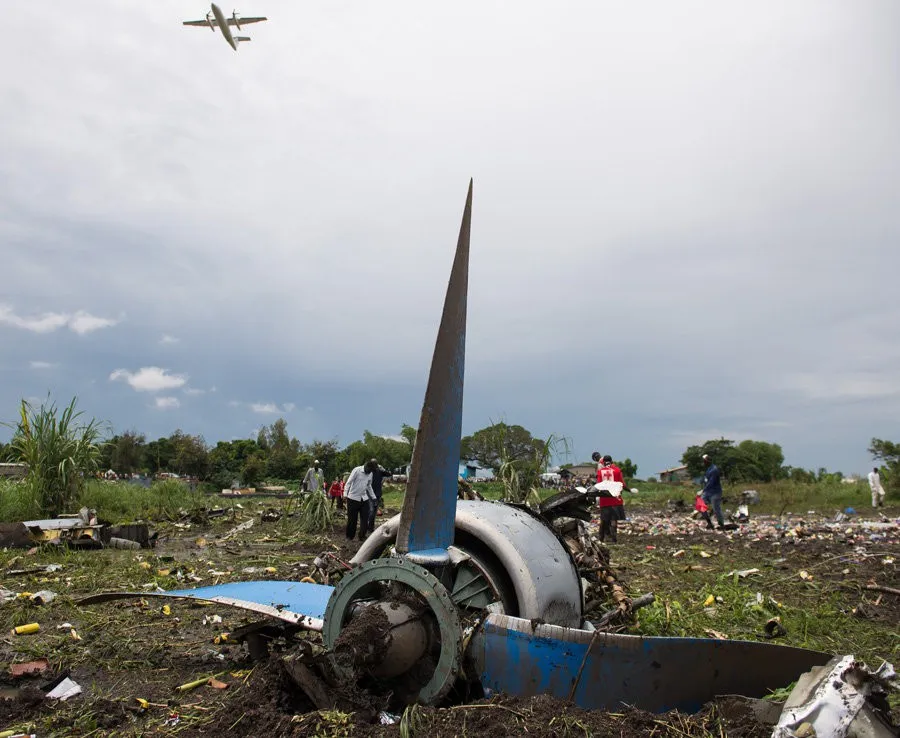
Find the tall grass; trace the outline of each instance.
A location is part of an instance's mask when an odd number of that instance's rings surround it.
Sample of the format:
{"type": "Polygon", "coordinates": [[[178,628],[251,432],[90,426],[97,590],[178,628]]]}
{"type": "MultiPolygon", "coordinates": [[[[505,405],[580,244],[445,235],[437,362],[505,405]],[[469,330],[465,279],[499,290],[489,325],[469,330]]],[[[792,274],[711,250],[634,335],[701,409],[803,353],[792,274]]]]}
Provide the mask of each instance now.
{"type": "Polygon", "coordinates": [[[50,399],[35,410],[25,399],[21,402],[19,419],[10,445],[14,459],[27,465],[28,473],[26,481],[38,503],[42,514],[54,516],[69,508],[82,489],[85,476],[97,470],[100,454],[101,425],[95,418],[86,423],[79,422],[84,413],[76,410],[77,397],[60,412],[50,399]]]}
{"type": "MultiPolygon", "coordinates": [[[[96,509],[100,519],[113,523],[121,523],[139,520],[171,520],[180,517],[183,511],[189,512],[200,506],[203,500],[199,493],[192,492],[187,485],[176,480],[159,481],[148,488],[124,482],[89,480],[64,512],[73,513],[84,507],[96,509]]],[[[28,481],[13,482],[0,482],[0,522],[16,522],[43,517],[37,496],[28,481]]]]}

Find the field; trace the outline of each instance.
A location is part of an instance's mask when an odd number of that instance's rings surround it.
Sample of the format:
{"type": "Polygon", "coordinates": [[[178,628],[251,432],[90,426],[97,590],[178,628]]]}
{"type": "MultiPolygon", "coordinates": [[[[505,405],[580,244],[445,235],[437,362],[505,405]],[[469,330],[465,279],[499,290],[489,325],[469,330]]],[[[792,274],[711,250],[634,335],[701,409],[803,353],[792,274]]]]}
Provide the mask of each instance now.
{"type": "MultiPolygon", "coordinates": [[[[220,638],[256,618],[226,607],[137,599],[79,608],[74,600],[95,591],[169,589],[251,579],[298,579],[313,573],[312,558],[327,550],[346,561],[357,547],[344,541],[339,517],[332,533],[318,536],[300,533],[295,516],[263,523],[259,514],[271,508],[283,512],[293,503],[278,499],[233,501],[201,495],[177,486],[149,490],[106,484],[89,486],[84,495],[110,523],[149,518],[161,537],[155,550],[0,550],[0,586],[17,594],[51,589],[58,597],[41,606],[22,596],[0,606],[0,691],[16,699],[0,701],[0,730],[29,730],[39,736],[197,736],[201,735],[396,736],[504,735],[727,736],[769,735],[770,730],[715,703],[698,715],[650,715],[626,708],[618,712],[587,712],[547,699],[526,700],[500,699],[439,709],[408,709],[401,724],[383,726],[340,711],[314,712],[287,680],[277,658],[254,662],[244,647],[220,638]],[[84,689],[65,703],[44,700],[32,689],[65,672],[84,689]],[[9,666],[41,658],[50,662],[43,676],[12,680],[9,666]],[[11,636],[12,627],[39,622],[39,633],[11,636]],[[223,540],[223,534],[252,519],[252,526],[223,540]],[[209,518],[207,507],[226,507],[223,515],[209,518]],[[201,680],[197,686],[179,691],[177,687],[201,680]]],[[[759,487],[764,502],[751,510],[751,524],[734,533],[706,532],[684,512],[667,510],[666,500],[692,500],[692,490],[637,483],[640,493],[627,498],[629,519],[621,528],[619,543],[610,547],[612,564],[632,595],[654,592],[656,604],[639,611],[628,633],[764,640],[764,624],[776,615],[787,632],[776,642],[856,656],[876,667],[885,659],[900,665],[900,595],[866,587],[900,588],[900,506],[873,513],[864,490],[838,484],[824,489],[759,487]],[[834,523],[835,515],[850,505],[858,512],[834,523]]],[[[0,489],[3,520],[20,505],[8,485],[0,489]]],[[[395,487],[385,495],[390,512],[398,510],[403,492],[395,487]]],[[[499,488],[486,484],[484,495],[496,498],[499,488]]]]}

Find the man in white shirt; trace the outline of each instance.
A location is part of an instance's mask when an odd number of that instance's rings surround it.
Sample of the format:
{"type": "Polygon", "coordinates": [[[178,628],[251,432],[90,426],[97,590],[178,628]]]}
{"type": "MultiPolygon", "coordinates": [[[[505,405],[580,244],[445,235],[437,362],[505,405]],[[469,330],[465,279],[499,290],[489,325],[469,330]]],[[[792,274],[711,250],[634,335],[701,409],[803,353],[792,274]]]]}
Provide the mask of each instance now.
{"type": "Polygon", "coordinates": [[[351,472],[345,485],[344,495],[347,499],[347,516],[346,537],[348,541],[353,539],[357,532],[357,523],[359,519],[359,541],[364,541],[368,532],[371,504],[376,498],[372,485],[372,475],[378,465],[371,460],[364,465],[355,467],[351,472]]]}
{"type": "Polygon", "coordinates": [[[873,470],[867,475],[872,497],[872,503],[873,509],[884,505],[885,492],[880,481],[880,476],[877,468],[873,468],[873,470]]]}
{"type": "Polygon", "coordinates": [[[312,467],[308,469],[302,483],[303,489],[307,492],[311,492],[316,491],[323,492],[324,484],[324,473],[318,460],[314,460],[312,467]]]}

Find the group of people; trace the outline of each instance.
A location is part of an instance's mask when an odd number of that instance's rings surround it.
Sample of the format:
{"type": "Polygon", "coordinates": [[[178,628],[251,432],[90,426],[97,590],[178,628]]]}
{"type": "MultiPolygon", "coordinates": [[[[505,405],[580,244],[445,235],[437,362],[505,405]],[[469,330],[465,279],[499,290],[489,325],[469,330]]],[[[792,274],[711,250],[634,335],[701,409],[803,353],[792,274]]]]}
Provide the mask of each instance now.
{"type": "Polygon", "coordinates": [[[346,540],[353,540],[356,536],[361,542],[374,530],[376,517],[379,509],[383,510],[383,481],[392,474],[378,464],[377,460],[373,458],[354,468],[346,477],[338,476],[328,487],[319,461],[315,460],[312,467],[307,471],[301,486],[305,492],[327,492],[332,508],[344,509],[346,499],[347,518],[346,531],[346,540]]]}
{"type": "MultiPolygon", "coordinates": [[[[611,455],[600,456],[599,452],[594,452],[591,457],[597,464],[597,483],[603,487],[598,498],[601,525],[599,535],[600,541],[605,542],[607,538],[613,543],[617,543],[617,533],[618,521],[625,520],[624,502],[621,493],[625,485],[625,480],[619,467],[614,464],[611,455]]],[[[710,530],[714,528],[709,511],[711,507],[717,521],[719,530],[725,530],[725,524],[722,508],[722,500],[723,494],[720,471],[708,455],[704,453],[702,460],[705,468],[703,489],[698,493],[696,507],[710,530]]],[[[876,494],[873,488],[873,505],[876,494]]]]}

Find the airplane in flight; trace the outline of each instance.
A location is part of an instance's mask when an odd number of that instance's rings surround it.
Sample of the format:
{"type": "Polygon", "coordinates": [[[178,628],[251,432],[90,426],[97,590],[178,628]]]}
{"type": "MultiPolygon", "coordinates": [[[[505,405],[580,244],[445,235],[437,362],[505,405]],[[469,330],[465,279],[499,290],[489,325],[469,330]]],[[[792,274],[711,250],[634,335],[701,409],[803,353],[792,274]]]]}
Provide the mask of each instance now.
{"type": "Polygon", "coordinates": [[[207,13],[205,20],[182,22],[186,26],[208,26],[214,32],[216,27],[219,27],[225,39],[233,49],[237,50],[237,43],[250,41],[250,37],[242,36],[233,36],[229,27],[234,26],[241,31],[241,24],[246,24],[266,21],[267,17],[257,17],[239,18],[237,11],[233,11],[232,17],[226,19],[222,11],[215,3],[211,3],[211,11],[207,13]]]}

